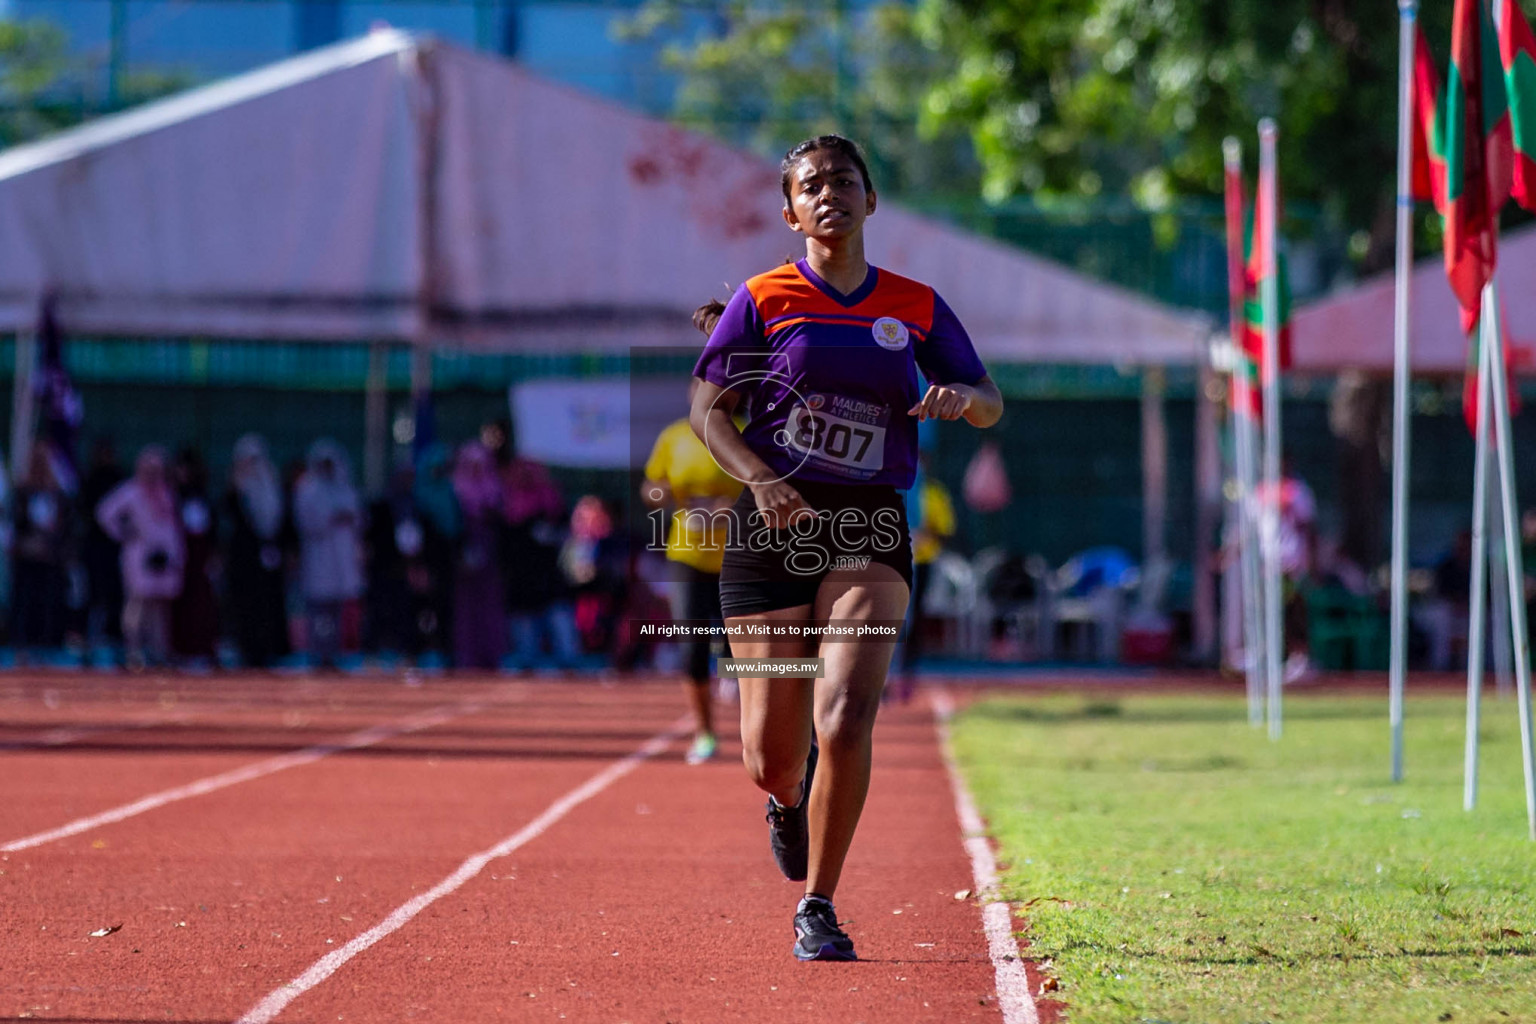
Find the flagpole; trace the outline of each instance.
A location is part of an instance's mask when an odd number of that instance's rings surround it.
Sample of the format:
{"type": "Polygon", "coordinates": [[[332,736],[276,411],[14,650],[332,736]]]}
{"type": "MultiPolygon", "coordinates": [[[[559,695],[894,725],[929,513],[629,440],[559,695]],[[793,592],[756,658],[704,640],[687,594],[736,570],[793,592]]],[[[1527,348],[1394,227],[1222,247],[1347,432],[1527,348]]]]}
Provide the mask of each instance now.
{"type": "MultiPolygon", "coordinates": [[[[1507,566],[1500,546],[1496,544],[1490,548],[1488,566],[1490,596],[1487,620],[1491,673],[1494,679],[1496,693],[1506,697],[1510,691],[1513,672],[1512,663],[1511,636],[1508,628],[1511,618],[1507,594],[1507,566]]],[[[1490,537],[1501,537],[1502,517],[1495,490],[1495,500],[1489,503],[1487,530],[1490,537]]]]}
{"type": "MultiPolygon", "coordinates": [[[[1245,630],[1245,664],[1250,725],[1257,727],[1265,723],[1264,676],[1267,649],[1264,641],[1263,600],[1263,581],[1259,556],[1260,551],[1254,514],[1255,475],[1254,426],[1251,412],[1241,411],[1234,416],[1239,480],[1238,508],[1240,556],[1240,576],[1243,586],[1242,602],[1245,630]]],[[[1239,343],[1238,364],[1234,377],[1238,404],[1242,410],[1252,410],[1252,397],[1245,356],[1239,343]]]]}
{"type": "MultiPolygon", "coordinates": [[[[1256,727],[1264,724],[1263,675],[1262,589],[1257,560],[1258,551],[1252,514],[1255,474],[1251,384],[1248,373],[1248,357],[1244,343],[1240,256],[1242,232],[1241,192],[1234,197],[1229,186],[1226,207],[1229,274],[1229,328],[1233,358],[1234,409],[1232,423],[1239,485],[1236,505],[1238,513],[1239,575],[1242,586],[1241,604],[1244,628],[1245,676],[1250,725],[1256,727]]],[[[1223,143],[1224,166],[1228,183],[1241,176],[1241,149],[1238,139],[1228,136],[1223,143]]]]}
{"type": "Polygon", "coordinates": [[[1536,842],[1536,755],[1533,751],[1529,653],[1523,588],[1524,577],[1517,516],[1508,387],[1495,279],[1491,278],[1484,292],[1484,318],[1489,325],[1486,337],[1490,370],[1490,388],[1494,406],[1504,539],[1514,652],[1529,838],[1536,842]]]}
{"type": "Polygon", "coordinates": [[[1279,378],[1278,203],[1276,146],[1278,130],[1273,118],[1265,118],[1259,123],[1261,195],[1257,199],[1256,223],[1267,216],[1262,263],[1265,269],[1260,285],[1264,340],[1263,355],[1263,413],[1265,436],[1264,461],[1268,495],[1264,510],[1264,552],[1266,560],[1265,599],[1268,706],[1269,737],[1277,741],[1282,733],[1281,702],[1281,660],[1282,640],[1279,523],[1280,512],[1281,418],[1279,378]]]}
{"type": "Polygon", "coordinates": [[[1400,34],[1398,111],[1397,210],[1394,375],[1394,440],[1391,573],[1390,674],[1391,778],[1395,783],[1403,779],[1403,703],[1406,662],[1407,610],[1406,566],[1407,496],[1409,469],[1409,428],[1410,327],[1412,256],[1412,100],[1417,0],[1399,0],[1400,34]]]}
{"type": "MultiPolygon", "coordinates": [[[[1476,805],[1480,716],[1480,701],[1483,682],[1486,591],[1488,498],[1489,390],[1489,345],[1480,338],[1478,351],[1476,432],[1474,469],[1473,544],[1469,598],[1467,713],[1464,771],[1464,810],[1471,811],[1476,805]]],[[[1482,325],[1487,322],[1485,301],[1482,325]]]]}

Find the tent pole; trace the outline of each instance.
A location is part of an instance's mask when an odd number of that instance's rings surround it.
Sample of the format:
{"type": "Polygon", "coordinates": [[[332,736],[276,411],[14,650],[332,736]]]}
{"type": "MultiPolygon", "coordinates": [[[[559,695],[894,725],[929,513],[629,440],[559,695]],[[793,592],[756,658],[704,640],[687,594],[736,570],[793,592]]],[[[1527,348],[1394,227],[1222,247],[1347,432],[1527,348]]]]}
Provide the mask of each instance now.
{"type": "Polygon", "coordinates": [[[424,341],[419,341],[413,345],[411,352],[411,392],[414,400],[430,393],[432,389],[432,366],[430,345],[424,341]]]}
{"type": "Polygon", "coordinates": [[[1163,367],[1145,367],[1142,372],[1141,414],[1143,485],[1143,560],[1142,577],[1145,585],[1149,572],[1164,561],[1168,466],[1167,447],[1166,403],[1165,399],[1166,381],[1163,367]]]}
{"type": "MultiPolygon", "coordinates": [[[[1529,839],[1536,841],[1536,752],[1533,748],[1529,650],[1523,588],[1524,576],[1516,507],[1512,434],[1507,378],[1495,280],[1485,287],[1483,308],[1488,327],[1486,336],[1497,445],[1506,577],[1508,584],[1511,622],[1513,637],[1518,707],[1529,839]]],[[[1480,394],[1479,402],[1487,398],[1480,394]]]]}
{"type": "Polygon", "coordinates": [[[1216,546],[1217,522],[1221,504],[1221,472],[1216,401],[1212,396],[1216,389],[1216,374],[1207,361],[1201,366],[1197,380],[1195,420],[1196,518],[1195,522],[1193,612],[1193,654],[1196,662],[1209,662],[1216,649],[1215,579],[1212,553],[1216,546]]]}
{"type": "Polygon", "coordinates": [[[1475,807],[1478,787],[1478,755],[1481,693],[1483,685],[1484,657],[1484,630],[1486,619],[1486,575],[1489,558],[1487,522],[1489,450],[1489,347],[1480,341],[1478,365],[1478,405],[1476,424],[1472,526],[1472,558],[1469,599],[1467,714],[1464,768],[1464,809],[1470,811],[1475,807]]]}

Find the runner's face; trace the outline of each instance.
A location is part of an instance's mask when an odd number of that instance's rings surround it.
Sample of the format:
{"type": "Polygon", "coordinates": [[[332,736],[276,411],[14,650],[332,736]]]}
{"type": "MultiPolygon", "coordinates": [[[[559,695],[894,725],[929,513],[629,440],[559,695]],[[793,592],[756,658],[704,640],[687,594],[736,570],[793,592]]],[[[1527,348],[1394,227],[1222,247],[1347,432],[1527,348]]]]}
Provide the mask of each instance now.
{"type": "Polygon", "coordinates": [[[834,150],[815,150],[801,157],[790,177],[790,199],[784,210],[784,218],[791,229],[822,241],[839,241],[859,234],[868,215],[875,211],[876,193],[864,189],[861,173],[851,160],[834,150]]]}

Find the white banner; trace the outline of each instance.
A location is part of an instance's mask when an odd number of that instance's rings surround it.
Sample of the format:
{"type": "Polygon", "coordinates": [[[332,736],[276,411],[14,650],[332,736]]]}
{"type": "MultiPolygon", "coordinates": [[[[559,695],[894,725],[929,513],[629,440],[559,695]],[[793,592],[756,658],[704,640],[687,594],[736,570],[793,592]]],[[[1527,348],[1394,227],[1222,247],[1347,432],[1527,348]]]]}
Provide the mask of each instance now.
{"type": "Polygon", "coordinates": [[[626,469],[643,465],[659,432],[668,424],[687,415],[686,379],[639,379],[620,376],[577,379],[537,379],[513,385],[509,392],[517,454],[551,465],[578,468],[626,469]]]}

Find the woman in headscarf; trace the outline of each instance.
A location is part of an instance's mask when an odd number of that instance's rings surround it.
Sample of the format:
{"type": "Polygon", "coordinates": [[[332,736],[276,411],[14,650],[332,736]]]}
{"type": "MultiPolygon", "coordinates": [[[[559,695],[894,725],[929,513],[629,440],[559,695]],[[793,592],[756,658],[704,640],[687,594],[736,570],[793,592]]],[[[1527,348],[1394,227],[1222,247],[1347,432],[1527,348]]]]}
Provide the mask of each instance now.
{"type": "Polygon", "coordinates": [[[108,536],[121,545],[121,563],[126,599],[123,611],[123,629],[129,667],[137,669],[148,663],[163,664],[167,653],[170,603],[181,591],[185,551],[173,495],[168,479],[166,453],[159,446],[147,446],[138,455],[134,476],[109,493],[96,509],[97,522],[108,536]]]}
{"type": "Polygon", "coordinates": [[[228,490],[224,502],[225,514],[232,525],[226,557],[229,601],[234,637],[243,663],[248,667],[267,668],[289,653],[285,608],[284,558],[280,540],[285,510],[280,477],[261,436],[246,433],[234,445],[228,490]]]}
{"type": "Polygon", "coordinates": [[[403,654],[418,659],[425,651],[441,647],[437,592],[447,584],[436,569],[443,543],[434,523],[421,511],[415,495],[415,470],[409,459],[398,462],[382,496],[369,506],[367,533],[367,650],[403,654]]]}
{"type": "Polygon", "coordinates": [[[300,568],[302,592],[309,615],[309,646],[311,654],[320,665],[332,665],[343,646],[343,623],[364,592],[361,556],[361,508],[358,495],[350,481],[349,466],[344,452],[336,442],[326,439],[315,442],[309,452],[306,471],[295,486],[294,515],[300,542],[300,568]]]}
{"type": "Polygon", "coordinates": [[[571,593],[559,566],[559,556],[566,534],[563,496],[547,469],[538,462],[515,456],[502,470],[504,507],[509,526],[506,534],[507,604],[518,666],[528,669],[544,662],[544,644],[547,639],[552,659],[564,668],[572,666],[580,652],[571,593]]]}
{"type": "Polygon", "coordinates": [[[453,626],[455,665],[460,668],[495,669],[505,653],[505,620],[501,563],[501,536],[505,524],[502,488],[489,450],[478,441],[468,442],[459,449],[451,480],[462,523],[454,579],[453,626]]]}
{"type": "Polygon", "coordinates": [[[177,514],[181,523],[186,551],[182,587],[171,608],[171,638],[173,651],[191,665],[211,666],[215,661],[220,624],[213,578],[218,571],[216,561],[217,519],[208,494],[208,470],[200,451],[188,446],[178,454],[173,472],[177,501],[177,514]]]}
{"type": "Polygon", "coordinates": [[[426,548],[422,565],[424,580],[428,585],[421,591],[430,619],[425,648],[446,660],[452,636],[452,590],[457,543],[462,527],[458,501],[454,493],[452,456],[447,446],[441,443],[431,443],[416,456],[413,495],[427,533],[435,542],[426,548]]]}

